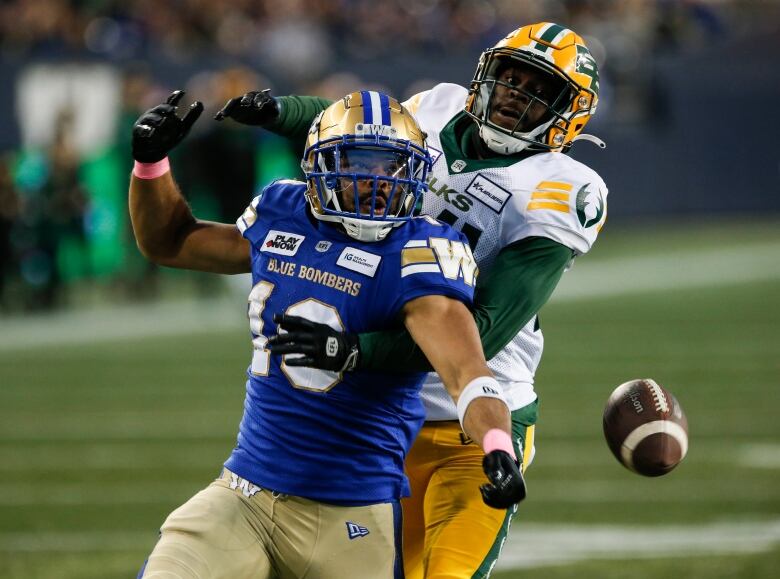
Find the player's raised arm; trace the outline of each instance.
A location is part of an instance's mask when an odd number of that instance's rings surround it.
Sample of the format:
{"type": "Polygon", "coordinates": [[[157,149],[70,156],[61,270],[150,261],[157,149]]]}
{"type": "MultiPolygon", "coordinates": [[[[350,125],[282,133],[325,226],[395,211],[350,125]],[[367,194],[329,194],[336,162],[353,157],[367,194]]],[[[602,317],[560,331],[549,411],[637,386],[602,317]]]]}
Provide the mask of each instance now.
{"type": "Polygon", "coordinates": [[[276,134],[287,138],[297,146],[303,146],[306,140],[310,126],[319,113],[326,109],[333,101],[319,97],[294,95],[273,97],[270,93],[270,89],[259,91],[251,91],[231,99],[226,104],[215,116],[217,122],[229,118],[240,124],[260,127],[276,134]]]}
{"type": "Polygon", "coordinates": [[[183,117],[176,116],[177,105],[183,95],[183,91],[174,91],[165,102],[145,112],[133,125],[132,142],[133,155],[136,162],[130,181],[129,200],[130,216],[138,247],[147,258],[160,265],[218,273],[240,273],[250,271],[249,245],[234,225],[201,221],[195,218],[173,179],[167,155],[186,135],[203,110],[203,104],[195,101],[183,117]]]}

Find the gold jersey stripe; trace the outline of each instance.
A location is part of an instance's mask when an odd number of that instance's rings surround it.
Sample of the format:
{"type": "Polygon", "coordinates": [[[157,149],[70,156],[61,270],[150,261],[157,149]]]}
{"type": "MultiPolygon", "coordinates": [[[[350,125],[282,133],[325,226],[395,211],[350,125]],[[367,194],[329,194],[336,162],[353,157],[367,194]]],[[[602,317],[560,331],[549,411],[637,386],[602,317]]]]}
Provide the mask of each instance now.
{"type": "Polygon", "coordinates": [[[569,206],[566,204],[550,201],[551,202],[539,201],[531,201],[527,206],[527,210],[549,209],[551,210],[568,213],[569,211],[569,206]]]}
{"type": "Polygon", "coordinates": [[[573,185],[568,183],[562,182],[547,181],[543,181],[537,185],[536,189],[553,190],[568,191],[572,191],[573,185]]]}
{"type": "Polygon", "coordinates": [[[402,267],[413,264],[424,263],[436,263],[436,259],[432,249],[427,247],[423,247],[419,248],[407,248],[402,250],[402,267]]]}
{"type": "Polygon", "coordinates": [[[531,196],[532,199],[548,199],[564,201],[568,202],[570,196],[568,193],[552,192],[546,192],[534,191],[531,196]]]}
{"type": "Polygon", "coordinates": [[[533,456],[535,428],[535,425],[531,425],[526,428],[525,439],[525,443],[523,449],[522,463],[523,473],[526,470],[533,456]]]}

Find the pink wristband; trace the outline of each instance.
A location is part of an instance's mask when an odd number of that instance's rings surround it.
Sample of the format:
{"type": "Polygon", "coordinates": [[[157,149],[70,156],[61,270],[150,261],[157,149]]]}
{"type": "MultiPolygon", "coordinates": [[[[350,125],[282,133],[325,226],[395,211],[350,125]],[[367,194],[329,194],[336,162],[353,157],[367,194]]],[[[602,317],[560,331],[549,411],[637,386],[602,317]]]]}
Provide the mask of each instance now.
{"type": "Polygon", "coordinates": [[[170,171],[170,165],[168,157],[166,157],[161,160],[153,163],[143,163],[135,160],[133,171],[134,176],[141,179],[154,179],[159,177],[170,171]]]}
{"type": "Polygon", "coordinates": [[[482,444],[485,455],[495,450],[501,450],[506,452],[515,460],[517,460],[510,436],[505,431],[495,428],[488,431],[484,437],[482,444]]]}

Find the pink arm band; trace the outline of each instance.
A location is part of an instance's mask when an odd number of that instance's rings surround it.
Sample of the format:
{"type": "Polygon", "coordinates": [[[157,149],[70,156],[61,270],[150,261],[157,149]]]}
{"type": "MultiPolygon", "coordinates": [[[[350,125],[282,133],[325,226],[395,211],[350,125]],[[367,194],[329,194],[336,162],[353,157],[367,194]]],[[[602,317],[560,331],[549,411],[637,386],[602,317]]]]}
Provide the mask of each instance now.
{"type": "Polygon", "coordinates": [[[488,431],[484,437],[482,444],[485,455],[495,450],[501,450],[506,452],[515,460],[517,460],[510,436],[502,430],[495,428],[488,431]]]}
{"type": "Polygon", "coordinates": [[[141,179],[154,179],[159,177],[170,171],[170,165],[168,157],[166,157],[159,161],[152,163],[144,163],[135,161],[133,172],[134,176],[141,179]]]}

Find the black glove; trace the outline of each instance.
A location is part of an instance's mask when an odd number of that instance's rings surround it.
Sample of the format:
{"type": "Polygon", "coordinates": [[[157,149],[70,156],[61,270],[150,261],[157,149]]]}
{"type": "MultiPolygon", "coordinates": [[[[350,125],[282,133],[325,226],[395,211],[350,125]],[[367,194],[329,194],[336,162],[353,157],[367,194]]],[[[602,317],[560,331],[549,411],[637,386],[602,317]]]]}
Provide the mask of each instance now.
{"type": "Polygon", "coordinates": [[[491,483],[480,486],[480,490],[485,504],[496,509],[506,509],[523,500],[526,495],[526,488],[523,476],[518,465],[507,452],[500,450],[495,450],[483,456],[483,471],[491,483]]]}
{"type": "Polygon", "coordinates": [[[264,126],[271,123],[277,119],[280,112],[278,104],[270,94],[270,88],[265,90],[248,92],[241,96],[230,99],[220,111],[215,114],[215,120],[220,121],[227,117],[234,119],[237,123],[256,126],[264,126]]]}
{"type": "Polygon", "coordinates": [[[178,103],[185,93],[181,89],[172,93],[164,104],[158,105],[142,114],[132,127],[132,152],[134,159],[140,162],[149,163],[160,161],[185,137],[203,110],[203,104],[197,101],[192,104],[183,118],[179,118],[176,114],[178,103]]]}
{"type": "Polygon", "coordinates": [[[286,366],[305,366],[342,373],[354,369],[357,365],[360,355],[358,338],[356,334],[336,331],[327,325],[296,316],[276,314],[272,318],[281,329],[287,331],[268,338],[267,346],[273,354],[280,355],[291,354],[302,355],[301,358],[285,359],[286,366]]]}

